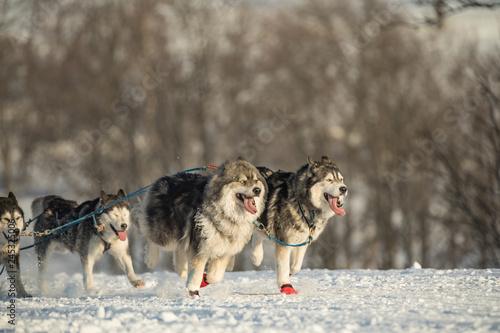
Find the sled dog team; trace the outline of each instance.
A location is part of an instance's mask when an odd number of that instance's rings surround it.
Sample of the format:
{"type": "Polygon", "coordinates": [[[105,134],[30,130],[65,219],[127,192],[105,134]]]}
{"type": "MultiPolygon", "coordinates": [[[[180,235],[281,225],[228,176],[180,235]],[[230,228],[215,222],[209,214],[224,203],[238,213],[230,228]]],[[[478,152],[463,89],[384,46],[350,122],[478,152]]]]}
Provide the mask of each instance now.
{"type": "MultiPolygon", "coordinates": [[[[190,297],[199,297],[199,290],[207,285],[219,283],[223,278],[225,271],[232,269],[234,258],[252,238],[252,262],[258,267],[263,259],[263,241],[271,235],[275,248],[277,282],[281,292],[287,294],[297,294],[288,277],[300,271],[308,245],[319,236],[325,228],[329,219],[335,215],[345,215],[343,204],[348,191],[342,174],[334,162],[328,156],[323,156],[321,161],[315,162],[309,156],[307,163],[296,172],[272,171],[265,167],[256,167],[240,157],[235,161],[228,160],[211,175],[207,176],[193,173],[187,173],[161,177],[150,186],[143,201],[132,208],[126,199],[112,205],[108,205],[127,196],[121,188],[116,194],[109,194],[102,190],[97,198],[80,203],[53,195],[36,198],[32,204],[32,215],[37,218],[33,230],[42,234],[46,229],[62,228],[50,236],[35,236],[35,242],[44,241],[35,247],[39,269],[39,287],[43,295],[49,291],[45,276],[49,259],[54,251],[66,252],[70,251],[79,255],[83,266],[83,281],[85,289],[92,294],[94,290],[93,268],[96,261],[107,251],[116,259],[132,285],[138,289],[146,284],[135,275],[130,254],[127,235],[131,220],[147,239],[145,262],[148,267],[154,267],[158,262],[160,250],[173,251],[176,272],[182,278],[188,280],[186,284],[190,297]],[[100,212],[65,230],[64,225],[96,211],[100,212]]],[[[17,297],[31,297],[24,289],[20,276],[19,247],[20,231],[25,228],[24,214],[14,194],[10,192],[8,197],[0,197],[0,228],[4,235],[0,235],[1,263],[15,280],[17,297]]]]}

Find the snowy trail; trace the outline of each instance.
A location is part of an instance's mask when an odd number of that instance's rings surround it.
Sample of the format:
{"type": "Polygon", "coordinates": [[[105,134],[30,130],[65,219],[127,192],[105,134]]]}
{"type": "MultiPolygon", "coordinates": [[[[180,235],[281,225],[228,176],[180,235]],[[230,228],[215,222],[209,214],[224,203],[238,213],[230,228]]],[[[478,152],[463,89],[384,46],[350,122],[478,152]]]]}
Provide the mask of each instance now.
{"type": "MultiPolygon", "coordinates": [[[[35,287],[35,277],[27,276],[24,281],[28,291],[33,292],[34,299],[16,300],[16,332],[191,332],[415,332],[496,332],[500,331],[500,270],[453,270],[412,269],[383,271],[359,270],[303,270],[291,278],[300,295],[288,296],[279,294],[273,271],[254,271],[227,273],[222,283],[201,289],[202,299],[187,299],[183,281],[175,273],[163,272],[140,274],[147,284],[143,290],[132,289],[125,277],[102,274],[95,274],[96,286],[101,289],[98,296],[89,296],[84,293],[81,274],[57,273],[51,282],[52,297],[40,297],[35,287]]],[[[0,329],[12,329],[6,318],[6,284],[2,276],[1,300],[3,312],[0,329]]]]}

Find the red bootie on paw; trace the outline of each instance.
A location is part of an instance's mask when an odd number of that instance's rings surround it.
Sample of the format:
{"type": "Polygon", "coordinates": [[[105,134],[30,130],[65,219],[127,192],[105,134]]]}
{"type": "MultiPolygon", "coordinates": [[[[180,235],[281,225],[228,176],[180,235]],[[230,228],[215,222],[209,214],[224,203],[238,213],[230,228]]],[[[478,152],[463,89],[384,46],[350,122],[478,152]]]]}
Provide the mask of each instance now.
{"type": "Polygon", "coordinates": [[[206,273],[203,274],[203,279],[201,284],[200,287],[201,288],[203,288],[209,285],[209,284],[206,279],[206,273]]]}
{"type": "Polygon", "coordinates": [[[287,295],[290,295],[297,294],[297,293],[291,284],[286,284],[281,286],[281,293],[283,293],[287,295]]]}

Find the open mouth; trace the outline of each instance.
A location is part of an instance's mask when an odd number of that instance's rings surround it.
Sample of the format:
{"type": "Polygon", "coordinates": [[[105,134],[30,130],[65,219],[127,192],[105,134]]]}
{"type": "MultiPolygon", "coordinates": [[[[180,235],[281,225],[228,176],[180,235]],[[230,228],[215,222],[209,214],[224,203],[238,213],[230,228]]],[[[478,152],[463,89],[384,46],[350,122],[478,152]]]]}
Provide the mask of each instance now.
{"type": "Polygon", "coordinates": [[[324,196],[333,212],[337,215],[342,216],[346,214],[344,209],[343,208],[343,204],[339,199],[338,197],[335,197],[327,193],[324,193],[324,196]]]}
{"type": "Polygon", "coordinates": [[[2,232],[4,236],[8,242],[12,242],[16,244],[19,242],[19,236],[15,235],[9,237],[5,232],[2,232]]]}
{"type": "Polygon", "coordinates": [[[239,193],[237,193],[236,196],[238,199],[242,201],[246,210],[253,215],[256,214],[258,210],[257,209],[254,197],[248,197],[243,194],[239,193]]]}
{"type": "Polygon", "coordinates": [[[119,238],[121,241],[125,241],[127,238],[127,236],[126,231],[117,231],[112,224],[110,224],[111,228],[119,238]]]}

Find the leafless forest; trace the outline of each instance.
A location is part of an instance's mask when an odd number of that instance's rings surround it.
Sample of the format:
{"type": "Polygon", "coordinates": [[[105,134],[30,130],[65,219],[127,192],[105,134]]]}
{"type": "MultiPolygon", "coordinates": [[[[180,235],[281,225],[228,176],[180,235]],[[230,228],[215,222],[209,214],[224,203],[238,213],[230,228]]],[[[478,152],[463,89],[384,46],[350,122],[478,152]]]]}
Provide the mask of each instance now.
{"type": "MultiPolygon", "coordinates": [[[[404,268],[417,261],[427,268],[500,267],[500,53],[497,47],[481,53],[474,42],[451,38],[446,31],[445,1],[434,1],[428,4],[430,19],[416,17],[410,7],[382,1],[299,1],[269,4],[236,0],[202,1],[136,1],[4,0],[0,6],[0,196],[13,190],[19,198],[58,193],[80,201],[97,197],[99,190],[133,192],[162,175],[243,156],[254,164],[293,172],[306,162],[308,154],[318,159],[325,154],[331,156],[344,174],[350,192],[346,206],[347,216],[333,219],[328,228],[308,252],[305,266],[312,268],[404,268]]],[[[144,241],[132,234],[132,252],[140,259],[144,241]]],[[[238,257],[237,269],[252,269],[247,252],[238,257]]],[[[143,270],[141,259],[133,265],[143,270]]],[[[416,8],[426,1],[415,1],[416,8]]],[[[23,207],[29,218],[29,206],[23,207]]]]}

